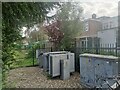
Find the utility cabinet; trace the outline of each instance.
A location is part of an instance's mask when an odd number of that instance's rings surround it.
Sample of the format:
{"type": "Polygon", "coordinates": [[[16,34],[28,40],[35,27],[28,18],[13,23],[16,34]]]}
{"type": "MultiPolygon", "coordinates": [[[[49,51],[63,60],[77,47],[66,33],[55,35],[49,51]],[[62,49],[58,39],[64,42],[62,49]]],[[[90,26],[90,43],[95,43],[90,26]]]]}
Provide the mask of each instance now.
{"type": "Polygon", "coordinates": [[[50,66],[51,64],[50,68],[49,73],[52,77],[59,76],[60,74],[60,62],[59,55],[51,55],[50,58],[50,66]]]}
{"type": "Polygon", "coordinates": [[[38,64],[40,68],[43,67],[43,61],[44,57],[43,59],[43,53],[46,51],[43,49],[37,49],[36,52],[36,58],[38,62],[38,64]]]}
{"type": "Polygon", "coordinates": [[[80,57],[80,82],[84,85],[88,87],[96,87],[109,88],[109,84],[111,86],[116,82],[114,81],[116,80],[112,79],[109,78],[113,78],[113,76],[118,76],[118,57],[110,56],[103,55],[89,54],[81,54],[80,57]],[[108,84],[106,83],[107,81],[108,83],[108,84]]]}
{"type": "Polygon", "coordinates": [[[69,67],[70,70],[68,71],[73,72],[75,72],[75,57],[74,53],[72,53],[68,52],[68,58],[70,66],[69,64],[70,69],[69,67]]]}
{"type": "Polygon", "coordinates": [[[36,59],[39,66],[40,67],[42,67],[42,61],[40,55],[40,49],[36,49],[36,59]]]}
{"type": "Polygon", "coordinates": [[[43,53],[43,68],[45,71],[49,71],[50,63],[49,64],[50,60],[50,55],[59,54],[68,53],[65,51],[58,51],[56,52],[51,52],[43,53]]]}
{"type": "Polygon", "coordinates": [[[36,49],[36,59],[38,59],[40,52],[40,50],[38,49],[36,49]]]}
{"type": "MultiPolygon", "coordinates": [[[[58,53],[60,54],[49,54],[49,57],[50,57],[54,55],[55,55],[56,58],[59,62],[60,65],[60,62],[60,60],[64,60],[67,59],[67,54],[62,54],[58,53]]],[[[55,63],[51,63],[51,59],[55,58],[53,57],[54,58],[49,58],[49,73],[50,75],[51,69],[52,64],[56,64],[55,63]]],[[[58,66],[55,67],[60,67],[60,66],[59,64],[58,66]]]]}
{"type": "Polygon", "coordinates": [[[56,51],[58,52],[53,52],[43,53],[43,59],[44,57],[43,62],[43,70],[48,71],[48,74],[52,77],[61,76],[61,77],[63,80],[69,78],[69,75],[70,73],[75,71],[75,62],[74,53],[69,52],[65,51],[56,51]]]}
{"type": "Polygon", "coordinates": [[[44,67],[43,66],[43,55],[40,55],[38,59],[38,63],[40,68],[44,67]]]}
{"type": "Polygon", "coordinates": [[[50,55],[50,63],[49,61],[50,65],[49,70],[49,74],[53,77],[61,75],[60,74],[60,60],[66,60],[67,59],[67,55],[65,54],[53,54],[55,55],[50,55]]]}
{"type": "Polygon", "coordinates": [[[70,71],[68,70],[70,70],[69,66],[70,68],[69,64],[70,66],[69,62],[71,61],[67,60],[60,60],[60,78],[63,80],[69,79],[70,77],[70,71]]]}
{"type": "Polygon", "coordinates": [[[48,57],[49,53],[43,53],[43,69],[44,71],[48,71],[49,65],[49,59],[48,61],[49,57],[49,55],[48,57]]]}

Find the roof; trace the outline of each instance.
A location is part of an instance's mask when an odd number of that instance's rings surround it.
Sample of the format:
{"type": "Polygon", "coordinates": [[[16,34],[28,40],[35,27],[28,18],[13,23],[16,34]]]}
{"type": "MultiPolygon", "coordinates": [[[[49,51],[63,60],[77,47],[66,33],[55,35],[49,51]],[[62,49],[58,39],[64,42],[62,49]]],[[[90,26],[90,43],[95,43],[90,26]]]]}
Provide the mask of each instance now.
{"type": "Polygon", "coordinates": [[[50,52],[44,53],[44,55],[51,54],[65,54],[69,52],[67,51],[58,51],[54,52],[50,52]]]}
{"type": "Polygon", "coordinates": [[[118,60],[118,57],[113,56],[109,55],[105,55],[93,54],[83,53],[85,54],[80,54],[80,57],[89,57],[100,58],[104,60],[105,59],[106,59],[109,60],[107,59],[112,60],[118,60]]]}
{"type": "Polygon", "coordinates": [[[79,38],[85,38],[88,37],[86,38],[91,37],[98,37],[96,35],[92,35],[90,36],[83,36],[75,37],[76,39],[79,38]]]}
{"type": "Polygon", "coordinates": [[[99,22],[101,21],[97,18],[93,19],[94,18],[89,18],[87,19],[86,19],[82,22],[92,21],[90,20],[99,22]]]}

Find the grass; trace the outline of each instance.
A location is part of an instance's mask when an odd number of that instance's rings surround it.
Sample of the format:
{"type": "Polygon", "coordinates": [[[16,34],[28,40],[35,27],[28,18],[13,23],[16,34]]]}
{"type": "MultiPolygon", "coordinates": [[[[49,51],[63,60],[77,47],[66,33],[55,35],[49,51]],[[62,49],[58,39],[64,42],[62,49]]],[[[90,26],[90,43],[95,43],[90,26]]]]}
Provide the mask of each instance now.
{"type": "MultiPolygon", "coordinates": [[[[22,67],[32,66],[33,64],[33,59],[31,58],[28,58],[24,59],[18,59],[20,60],[14,63],[10,66],[11,69],[15,68],[22,67]]],[[[38,61],[34,60],[34,65],[38,64],[37,63],[37,62],[38,61]]]]}
{"type": "MultiPolygon", "coordinates": [[[[14,58],[15,56],[15,62],[14,63],[10,65],[10,69],[22,67],[33,66],[33,57],[32,56],[30,57],[26,57],[28,56],[27,53],[29,53],[25,50],[18,50],[20,51],[16,50],[15,53],[14,58]]],[[[37,61],[34,56],[34,65],[37,65],[37,61]]]]}

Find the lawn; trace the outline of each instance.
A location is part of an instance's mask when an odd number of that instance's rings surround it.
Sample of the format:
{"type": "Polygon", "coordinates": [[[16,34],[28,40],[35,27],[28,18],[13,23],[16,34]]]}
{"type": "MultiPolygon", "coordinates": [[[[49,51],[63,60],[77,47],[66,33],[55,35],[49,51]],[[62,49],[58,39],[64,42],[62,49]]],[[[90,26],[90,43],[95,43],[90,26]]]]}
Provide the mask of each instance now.
{"type": "MultiPolygon", "coordinates": [[[[16,50],[15,53],[14,57],[15,59],[14,63],[10,65],[10,67],[11,69],[21,67],[33,66],[33,56],[29,57],[28,56],[28,51],[26,50],[16,50]]],[[[34,65],[37,65],[37,61],[35,57],[34,58],[34,65]]]]}

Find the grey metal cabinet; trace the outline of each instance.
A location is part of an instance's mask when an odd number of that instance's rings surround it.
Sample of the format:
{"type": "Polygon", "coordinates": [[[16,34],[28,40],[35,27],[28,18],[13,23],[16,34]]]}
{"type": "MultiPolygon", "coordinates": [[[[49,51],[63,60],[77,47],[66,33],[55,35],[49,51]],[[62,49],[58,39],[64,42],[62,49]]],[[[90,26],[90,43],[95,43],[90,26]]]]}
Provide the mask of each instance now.
{"type": "Polygon", "coordinates": [[[54,52],[56,53],[50,53],[49,56],[49,66],[48,71],[49,69],[49,75],[50,73],[51,64],[50,59],[51,55],[57,55],[57,57],[60,61],[62,59],[63,60],[67,59],[67,54],[63,52],[59,52],[61,53],[57,52],[59,53],[54,52]]]}
{"type": "Polygon", "coordinates": [[[98,55],[94,54],[81,54],[80,57],[80,82],[84,84],[85,86],[92,87],[100,87],[107,88],[109,87],[108,84],[106,85],[105,86],[106,82],[104,81],[107,81],[108,82],[111,87],[115,82],[113,79],[109,79],[109,77],[117,76],[118,74],[118,58],[113,56],[98,55]]]}
{"type": "Polygon", "coordinates": [[[63,72],[62,76],[63,74],[62,78],[64,79],[68,77],[65,76],[68,71],[70,73],[75,71],[75,60],[74,53],[69,52],[65,51],[58,51],[56,52],[52,52],[44,53],[43,56],[44,60],[43,58],[43,68],[46,72],[47,71],[49,72],[47,73],[53,77],[60,76],[61,74],[60,70],[61,70],[62,68],[63,72]],[[67,63],[69,64],[66,66],[67,70],[62,67],[60,67],[60,60],[66,60],[65,61],[65,62],[63,61],[63,64],[66,62],[67,63]]]}
{"type": "Polygon", "coordinates": [[[40,52],[40,50],[38,49],[36,49],[36,59],[38,59],[40,52]]]}
{"type": "Polygon", "coordinates": [[[49,74],[53,77],[61,75],[60,74],[60,62],[59,55],[51,55],[50,58],[50,65],[49,69],[50,67],[49,74]]]}
{"type": "Polygon", "coordinates": [[[50,53],[43,53],[43,69],[44,71],[48,71],[49,65],[49,59],[48,61],[49,56],[47,55],[50,53]]]}
{"type": "Polygon", "coordinates": [[[44,57],[43,59],[43,53],[46,51],[43,49],[37,49],[36,52],[36,57],[39,67],[42,68],[43,66],[43,61],[44,57]]]}
{"type": "Polygon", "coordinates": [[[49,64],[50,60],[50,55],[59,54],[63,54],[68,52],[66,51],[59,51],[55,52],[51,52],[43,53],[43,68],[45,71],[49,71],[50,63],[49,64]]]}
{"type": "Polygon", "coordinates": [[[70,77],[70,72],[69,69],[70,71],[69,66],[70,65],[69,62],[71,61],[67,60],[60,60],[60,78],[63,80],[69,79],[70,77]]]}
{"type": "Polygon", "coordinates": [[[60,74],[60,60],[66,60],[67,59],[67,55],[65,54],[53,54],[55,55],[50,55],[50,63],[49,61],[50,65],[49,68],[49,74],[53,77],[61,75],[60,74]]]}
{"type": "Polygon", "coordinates": [[[68,52],[68,59],[70,62],[69,61],[70,66],[69,64],[70,70],[70,72],[75,72],[75,57],[74,53],[72,53],[68,52]]]}

